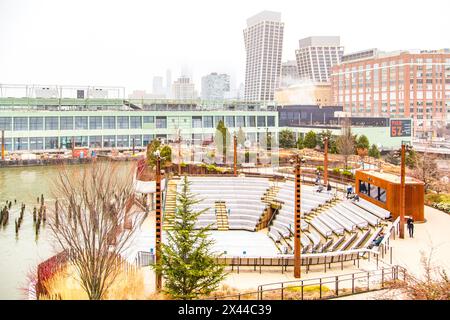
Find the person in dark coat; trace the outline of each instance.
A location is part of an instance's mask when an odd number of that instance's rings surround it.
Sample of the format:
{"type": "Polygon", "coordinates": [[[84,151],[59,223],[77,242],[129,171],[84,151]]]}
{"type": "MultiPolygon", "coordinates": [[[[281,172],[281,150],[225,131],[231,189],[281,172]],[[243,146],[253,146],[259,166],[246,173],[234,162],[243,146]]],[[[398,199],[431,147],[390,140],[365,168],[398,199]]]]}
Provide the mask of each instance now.
{"type": "Polygon", "coordinates": [[[409,233],[410,238],[413,238],[414,230],[414,221],[412,217],[409,217],[407,220],[407,226],[409,233]]]}

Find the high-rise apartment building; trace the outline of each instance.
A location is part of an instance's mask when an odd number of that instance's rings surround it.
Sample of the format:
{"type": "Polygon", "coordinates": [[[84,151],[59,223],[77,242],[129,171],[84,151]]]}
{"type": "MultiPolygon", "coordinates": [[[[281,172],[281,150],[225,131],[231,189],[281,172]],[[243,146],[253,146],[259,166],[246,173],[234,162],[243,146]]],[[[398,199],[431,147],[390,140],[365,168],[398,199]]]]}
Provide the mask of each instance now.
{"type": "Polygon", "coordinates": [[[212,73],[203,77],[202,76],[201,87],[201,96],[203,100],[223,100],[226,92],[230,92],[230,76],[226,74],[212,73]]]}
{"type": "Polygon", "coordinates": [[[281,71],[281,75],[280,88],[285,88],[298,82],[299,78],[297,64],[295,60],[290,60],[282,63],[281,71]]]}
{"type": "Polygon", "coordinates": [[[179,79],[172,84],[172,95],[173,99],[178,100],[190,100],[197,99],[197,94],[195,90],[195,83],[191,82],[190,78],[185,76],[181,76],[179,79]]]}
{"type": "Polygon", "coordinates": [[[275,89],[279,87],[281,74],[281,66],[283,39],[284,25],[281,21],[281,13],[269,11],[263,11],[247,20],[247,27],[244,31],[244,38],[246,53],[245,93],[243,98],[247,100],[272,101],[274,98],[275,89]]]}
{"type": "Polygon", "coordinates": [[[296,58],[298,71],[300,79],[308,79],[314,82],[328,82],[332,66],[339,63],[345,49],[340,44],[340,37],[336,36],[313,36],[315,37],[310,37],[299,40],[299,48],[296,52],[296,58]]]}
{"type": "Polygon", "coordinates": [[[380,52],[375,49],[371,49],[343,56],[342,63],[333,67],[331,76],[332,92],[334,104],[343,106],[343,110],[354,116],[390,117],[411,118],[413,123],[413,134],[417,137],[431,137],[437,128],[450,123],[450,50],[446,49],[435,51],[403,51],[387,53],[380,52]]]}

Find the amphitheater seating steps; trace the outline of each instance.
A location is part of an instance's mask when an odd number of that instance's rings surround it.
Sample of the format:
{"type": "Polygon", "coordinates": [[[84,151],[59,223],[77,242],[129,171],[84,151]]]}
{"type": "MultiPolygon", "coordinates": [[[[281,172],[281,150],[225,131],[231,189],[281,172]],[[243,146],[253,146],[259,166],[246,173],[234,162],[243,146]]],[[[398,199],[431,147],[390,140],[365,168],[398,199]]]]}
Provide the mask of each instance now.
{"type": "Polygon", "coordinates": [[[177,181],[171,179],[168,183],[167,194],[166,193],[165,213],[165,217],[163,225],[163,229],[166,230],[171,230],[173,225],[173,221],[176,208],[177,183],[177,181]]]}
{"type": "Polygon", "coordinates": [[[215,204],[215,208],[217,223],[217,230],[221,231],[225,231],[229,230],[229,226],[228,219],[227,210],[224,201],[216,201],[215,204]]]}

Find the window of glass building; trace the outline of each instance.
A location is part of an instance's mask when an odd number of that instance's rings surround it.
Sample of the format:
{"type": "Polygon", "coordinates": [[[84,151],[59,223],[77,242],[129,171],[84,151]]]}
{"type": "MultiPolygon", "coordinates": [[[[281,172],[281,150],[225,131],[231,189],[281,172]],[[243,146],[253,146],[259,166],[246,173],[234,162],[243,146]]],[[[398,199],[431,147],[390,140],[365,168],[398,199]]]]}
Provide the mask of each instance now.
{"type": "Polygon", "coordinates": [[[155,138],[154,135],[143,135],[143,145],[145,146],[147,145],[155,138]]]}
{"type": "Polygon", "coordinates": [[[112,148],[116,146],[115,141],[116,141],[116,137],[113,135],[105,135],[107,136],[103,136],[103,147],[108,148],[112,148]]]}
{"type": "Polygon", "coordinates": [[[87,147],[88,145],[88,137],[86,136],[78,136],[76,137],[75,138],[75,147],[87,147]]]}
{"type": "Polygon", "coordinates": [[[141,147],[142,145],[142,136],[140,135],[131,135],[130,138],[130,146],[133,146],[133,140],[134,142],[134,146],[137,147],[141,147]]]}
{"type": "Polygon", "coordinates": [[[12,119],[11,117],[0,117],[0,130],[11,131],[12,129],[11,123],[12,119]]]}
{"type": "Polygon", "coordinates": [[[167,117],[156,117],[156,122],[155,124],[156,128],[167,128],[167,117]]]}
{"type": "Polygon", "coordinates": [[[130,128],[133,129],[141,129],[142,127],[142,117],[140,116],[131,116],[130,119],[130,128]]]}
{"type": "MultiPolygon", "coordinates": [[[[32,130],[43,130],[43,117],[30,117],[29,120],[29,129],[32,130]]],[[[1,128],[1,124],[0,126],[1,128]]]]}
{"type": "Polygon", "coordinates": [[[43,150],[44,148],[44,138],[42,137],[30,137],[29,141],[30,143],[30,150],[43,150]]]}
{"type": "Polygon", "coordinates": [[[64,116],[60,117],[60,129],[63,130],[73,130],[74,125],[73,125],[74,120],[73,117],[69,116],[64,116]]]}
{"type": "Polygon", "coordinates": [[[245,127],[245,116],[237,116],[235,117],[236,123],[236,127],[245,127]]]}
{"type": "Polygon", "coordinates": [[[200,116],[193,116],[192,119],[192,128],[202,128],[202,117],[200,116]]]}
{"type": "Polygon", "coordinates": [[[75,119],[75,129],[78,130],[83,130],[88,129],[88,117],[86,116],[76,116],[75,119]]]}
{"type": "Polygon", "coordinates": [[[257,126],[260,127],[265,127],[266,125],[266,123],[265,116],[257,116],[257,126]]]}
{"type": "Polygon", "coordinates": [[[92,130],[102,129],[102,117],[100,116],[90,116],[89,119],[89,129],[92,130]]]}
{"type": "Polygon", "coordinates": [[[127,116],[118,116],[117,119],[117,125],[118,129],[129,129],[129,117],[127,116]]]}
{"type": "Polygon", "coordinates": [[[14,138],[14,150],[18,150],[16,151],[23,150],[28,150],[28,138],[24,138],[20,137],[22,138],[14,138]]]}
{"type": "Polygon", "coordinates": [[[275,116],[267,116],[267,126],[270,127],[274,127],[275,125],[275,116]]]}
{"type": "Polygon", "coordinates": [[[235,121],[234,116],[225,116],[225,126],[229,128],[231,127],[235,127],[235,121]]]}
{"type": "Polygon", "coordinates": [[[27,131],[28,129],[28,118],[26,117],[14,117],[14,131],[27,131]]]}
{"type": "Polygon", "coordinates": [[[72,137],[64,136],[62,137],[60,137],[60,148],[65,149],[71,149],[72,147],[72,137]]]}
{"type": "Polygon", "coordinates": [[[203,127],[206,128],[212,128],[214,127],[213,120],[213,116],[203,116],[203,127]]]}
{"type": "Polygon", "coordinates": [[[103,128],[106,129],[115,129],[116,127],[116,121],[115,116],[104,116],[103,119],[103,128]]]}
{"type": "Polygon", "coordinates": [[[256,127],[256,120],[255,116],[247,116],[247,127],[256,127]]]}
{"type": "Polygon", "coordinates": [[[102,136],[90,136],[89,139],[89,147],[92,148],[98,148],[102,147],[102,136]]]}
{"type": "Polygon", "coordinates": [[[57,149],[58,147],[58,137],[45,137],[45,148],[46,150],[53,149],[57,149]]]}
{"type": "Polygon", "coordinates": [[[217,127],[220,121],[224,122],[224,117],[222,116],[215,116],[215,127],[217,127]]]}
{"type": "Polygon", "coordinates": [[[118,135],[117,138],[117,147],[129,147],[129,136],[127,135],[118,135]]]}
{"type": "Polygon", "coordinates": [[[10,138],[5,138],[5,150],[8,151],[12,151],[12,139],[10,138]]]}
{"type": "Polygon", "coordinates": [[[57,117],[45,117],[45,129],[48,130],[58,130],[59,128],[58,124],[59,120],[59,118],[57,117]]]}
{"type": "Polygon", "coordinates": [[[154,123],[154,117],[152,116],[144,116],[143,119],[143,123],[145,124],[149,124],[154,123]]]}

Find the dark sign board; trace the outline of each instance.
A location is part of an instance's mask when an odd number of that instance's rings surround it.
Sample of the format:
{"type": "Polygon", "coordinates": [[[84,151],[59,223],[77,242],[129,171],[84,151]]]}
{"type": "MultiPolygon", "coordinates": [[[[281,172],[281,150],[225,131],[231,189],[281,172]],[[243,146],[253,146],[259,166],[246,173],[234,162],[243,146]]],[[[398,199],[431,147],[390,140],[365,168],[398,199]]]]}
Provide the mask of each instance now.
{"type": "Polygon", "coordinates": [[[391,119],[390,122],[390,136],[393,137],[411,137],[411,119],[391,119]]]}
{"type": "Polygon", "coordinates": [[[84,90],[77,90],[77,99],[84,99],[84,90]]]}

